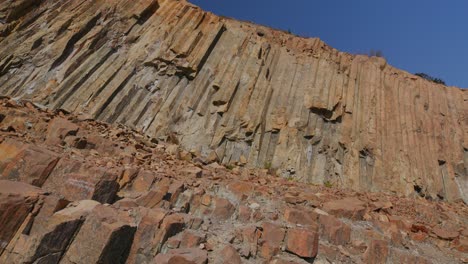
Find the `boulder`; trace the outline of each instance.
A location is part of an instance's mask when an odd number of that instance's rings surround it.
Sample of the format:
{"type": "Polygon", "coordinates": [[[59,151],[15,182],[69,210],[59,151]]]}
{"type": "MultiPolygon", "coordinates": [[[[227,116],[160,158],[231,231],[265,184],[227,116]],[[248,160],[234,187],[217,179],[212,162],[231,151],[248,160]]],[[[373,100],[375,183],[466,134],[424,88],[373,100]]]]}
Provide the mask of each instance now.
{"type": "Polygon", "coordinates": [[[113,208],[101,205],[97,205],[88,216],[64,256],[62,262],[67,263],[75,263],[79,264],[92,263],[125,263],[129,254],[131,246],[133,241],[136,228],[131,218],[113,208]]]}
{"type": "Polygon", "coordinates": [[[363,256],[363,261],[366,263],[386,263],[387,259],[389,255],[389,245],[387,241],[383,240],[372,240],[369,245],[363,256]]]}
{"type": "Polygon", "coordinates": [[[207,251],[196,248],[192,248],[190,249],[176,249],[170,250],[166,253],[157,255],[154,259],[152,263],[157,264],[204,264],[208,263],[207,251]]]}
{"type": "Polygon", "coordinates": [[[356,198],[347,198],[339,200],[330,201],[323,204],[323,210],[330,214],[334,215],[338,217],[348,218],[354,220],[363,220],[364,215],[366,211],[365,203],[360,200],[356,198]]]}
{"type": "Polygon", "coordinates": [[[33,209],[36,203],[40,199],[40,195],[44,194],[45,192],[38,188],[24,183],[0,180],[0,255],[10,242],[19,228],[21,227],[33,209]]]}
{"type": "Polygon", "coordinates": [[[338,219],[332,216],[320,215],[319,219],[320,225],[320,230],[321,236],[327,240],[331,243],[337,245],[343,245],[347,244],[350,240],[351,236],[351,228],[338,219]]]}
{"type": "Polygon", "coordinates": [[[46,142],[47,144],[52,145],[60,145],[67,136],[76,136],[79,129],[77,125],[66,119],[61,117],[55,117],[50,123],[47,131],[46,142]]]}
{"type": "Polygon", "coordinates": [[[319,237],[317,232],[306,229],[296,228],[287,230],[286,246],[286,250],[302,258],[307,259],[315,258],[318,252],[319,237]]]}

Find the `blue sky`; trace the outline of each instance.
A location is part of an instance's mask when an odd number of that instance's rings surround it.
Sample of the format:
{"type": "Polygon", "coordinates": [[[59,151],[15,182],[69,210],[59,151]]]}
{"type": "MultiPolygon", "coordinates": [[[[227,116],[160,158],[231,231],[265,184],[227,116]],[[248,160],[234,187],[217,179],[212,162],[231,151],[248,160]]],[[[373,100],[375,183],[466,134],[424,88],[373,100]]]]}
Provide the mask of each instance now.
{"type": "Polygon", "coordinates": [[[351,53],[366,53],[372,49],[381,50],[390,64],[412,73],[423,72],[442,79],[449,85],[468,88],[468,0],[350,0],[291,0],[287,1],[271,0],[188,0],[191,2],[213,13],[272,27],[285,30],[290,30],[294,33],[302,36],[319,37],[334,48],[351,53]]]}

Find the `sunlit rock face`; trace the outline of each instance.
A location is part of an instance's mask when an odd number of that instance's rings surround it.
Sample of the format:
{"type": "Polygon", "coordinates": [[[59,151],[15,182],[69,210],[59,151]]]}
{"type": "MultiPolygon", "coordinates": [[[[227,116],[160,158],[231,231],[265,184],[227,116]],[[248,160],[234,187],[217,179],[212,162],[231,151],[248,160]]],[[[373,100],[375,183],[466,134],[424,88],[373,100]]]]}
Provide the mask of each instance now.
{"type": "Polygon", "coordinates": [[[216,157],[225,164],[235,163],[274,169],[281,176],[314,183],[325,183],[367,191],[386,191],[404,195],[419,195],[427,198],[468,201],[468,167],[467,91],[438,85],[392,67],[382,58],[352,55],[335,50],[316,38],[303,38],[249,23],[218,17],[184,1],[166,0],[67,1],[45,0],[39,1],[9,0],[0,2],[0,94],[28,99],[51,108],[58,108],[110,123],[122,123],[154,137],[174,136],[183,148],[216,157]]]}

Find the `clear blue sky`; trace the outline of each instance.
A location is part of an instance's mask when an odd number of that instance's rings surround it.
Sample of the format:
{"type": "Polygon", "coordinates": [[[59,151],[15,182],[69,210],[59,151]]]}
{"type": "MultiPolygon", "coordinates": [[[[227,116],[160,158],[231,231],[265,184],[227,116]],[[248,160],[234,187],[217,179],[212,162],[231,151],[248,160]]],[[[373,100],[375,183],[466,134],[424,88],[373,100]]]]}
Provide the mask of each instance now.
{"type": "Polygon", "coordinates": [[[391,65],[405,70],[412,73],[423,72],[442,79],[449,85],[468,88],[468,0],[323,0],[223,0],[188,0],[191,2],[213,13],[230,17],[284,30],[290,30],[294,33],[303,36],[318,37],[336,49],[352,53],[366,53],[372,49],[381,50],[391,65]]]}

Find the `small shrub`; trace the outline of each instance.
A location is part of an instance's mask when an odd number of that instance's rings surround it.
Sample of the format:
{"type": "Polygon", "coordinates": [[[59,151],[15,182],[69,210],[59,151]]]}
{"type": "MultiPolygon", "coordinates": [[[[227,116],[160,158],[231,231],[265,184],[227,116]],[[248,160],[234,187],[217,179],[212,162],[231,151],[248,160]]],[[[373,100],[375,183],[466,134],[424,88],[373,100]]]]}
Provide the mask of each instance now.
{"type": "Polygon", "coordinates": [[[225,169],[232,170],[234,169],[234,165],[230,164],[228,164],[224,166],[227,168],[225,169]]]}
{"type": "Polygon", "coordinates": [[[434,82],[434,83],[446,85],[446,84],[443,79],[433,77],[427,74],[423,73],[415,73],[415,75],[430,81],[434,82]]]}
{"type": "Polygon", "coordinates": [[[268,161],[264,163],[264,169],[270,170],[272,168],[272,164],[271,161],[268,161]]]}
{"type": "Polygon", "coordinates": [[[329,181],[325,181],[324,184],[325,187],[330,188],[334,185],[329,181]]]}

